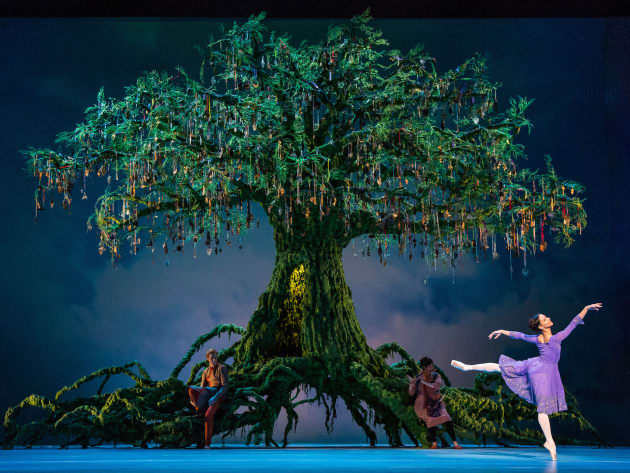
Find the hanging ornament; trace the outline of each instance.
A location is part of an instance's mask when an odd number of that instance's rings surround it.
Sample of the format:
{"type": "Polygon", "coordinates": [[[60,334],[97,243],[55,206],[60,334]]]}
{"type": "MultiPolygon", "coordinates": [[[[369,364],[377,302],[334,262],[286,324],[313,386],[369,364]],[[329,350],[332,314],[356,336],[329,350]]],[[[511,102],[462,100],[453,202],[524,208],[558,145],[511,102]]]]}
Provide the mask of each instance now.
{"type": "Polygon", "coordinates": [[[529,273],[529,271],[527,267],[527,260],[526,255],[527,253],[526,246],[523,251],[524,265],[521,272],[524,277],[527,277],[529,273]]]}

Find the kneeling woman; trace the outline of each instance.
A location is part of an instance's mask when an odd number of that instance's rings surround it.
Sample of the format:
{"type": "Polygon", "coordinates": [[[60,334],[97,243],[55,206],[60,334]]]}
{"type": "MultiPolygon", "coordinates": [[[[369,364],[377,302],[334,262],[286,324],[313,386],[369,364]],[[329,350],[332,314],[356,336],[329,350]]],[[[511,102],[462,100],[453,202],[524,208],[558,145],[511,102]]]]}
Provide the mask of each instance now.
{"type": "Polygon", "coordinates": [[[453,448],[460,449],[460,447],[456,440],[453,424],[441,397],[440,390],[444,383],[441,377],[436,371],[432,359],[425,357],[420,360],[420,365],[421,371],[416,377],[411,380],[408,389],[409,396],[415,397],[414,408],[417,416],[425,422],[429,432],[429,438],[432,442],[431,449],[437,449],[437,427],[443,423],[453,442],[453,448]]]}

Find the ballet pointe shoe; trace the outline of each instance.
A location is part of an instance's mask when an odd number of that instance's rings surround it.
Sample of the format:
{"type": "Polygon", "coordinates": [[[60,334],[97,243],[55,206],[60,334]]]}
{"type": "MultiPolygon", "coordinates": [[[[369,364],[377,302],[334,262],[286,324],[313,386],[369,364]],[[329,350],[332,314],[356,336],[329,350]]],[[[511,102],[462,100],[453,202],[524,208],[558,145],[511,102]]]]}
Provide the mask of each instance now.
{"type": "Polygon", "coordinates": [[[454,443],[452,448],[455,449],[462,449],[462,448],[458,443],[454,443]]]}
{"type": "Polygon", "coordinates": [[[543,446],[543,447],[549,451],[552,461],[557,461],[556,447],[554,443],[551,443],[545,442],[543,446]]]}
{"type": "Polygon", "coordinates": [[[452,360],[451,362],[451,366],[462,371],[468,371],[468,366],[461,362],[456,360],[452,360]]]}
{"type": "Polygon", "coordinates": [[[432,443],[432,446],[431,444],[430,449],[438,449],[437,443],[432,443]]]}

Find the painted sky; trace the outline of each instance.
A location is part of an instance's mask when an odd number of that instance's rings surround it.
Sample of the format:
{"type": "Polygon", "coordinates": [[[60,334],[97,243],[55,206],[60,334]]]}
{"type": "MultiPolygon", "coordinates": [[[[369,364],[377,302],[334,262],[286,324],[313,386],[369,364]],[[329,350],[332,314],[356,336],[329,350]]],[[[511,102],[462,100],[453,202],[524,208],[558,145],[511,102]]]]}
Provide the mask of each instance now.
{"type": "MultiPolygon", "coordinates": [[[[429,268],[419,258],[411,263],[393,257],[384,269],[375,257],[364,259],[346,247],[343,260],[357,315],[371,347],[395,340],[418,358],[427,354],[445,369],[455,385],[472,385],[472,375],[452,371],[447,365],[452,358],[481,362],[496,361],[502,352],[518,359],[537,355],[532,346],[507,339],[489,342],[486,334],[495,329],[526,331],[526,319],[537,311],[547,314],[560,330],[586,304],[603,301],[604,311],[588,314],[586,321],[565,343],[560,368],[565,386],[577,396],[584,414],[614,443],[625,443],[626,418],[618,413],[630,410],[627,392],[630,387],[630,348],[627,323],[629,283],[627,250],[630,215],[627,208],[630,172],[628,161],[630,111],[630,19],[587,19],[447,20],[375,20],[393,46],[404,51],[420,42],[436,58],[439,72],[455,67],[476,52],[488,53],[490,79],[504,83],[498,98],[501,104],[518,95],[536,99],[528,114],[534,125],[531,135],[519,134],[529,156],[520,166],[544,168],[543,154],[551,154],[558,173],[586,185],[588,228],[569,250],[556,246],[528,261],[530,275],[523,277],[519,260],[511,282],[507,252],[497,262],[467,260],[456,273],[429,268]]],[[[29,146],[53,146],[56,133],[69,130],[82,120],[83,110],[95,102],[98,89],[103,85],[107,96],[121,97],[125,87],[146,70],[173,71],[178,64],[195,76],[201,60],[192,46],[205,44],[210,33],[217,34],[219,20],[29,19],[0,19],[0,126],[1,172],[0,295],[2,301],[0,345],[0,410],[33,393],[49,395],[83,375],[100,368],[139,359],[154,378],[165,378],[196,338],[224,321],[245,325],[271,275],[275,253],[272,233],[259,208],[262,225],[244,240],[242,250],[230,249],[215,257],[199,251],[196,258],[188,243],[183,255],[172,256],[168,268],[157,251],[155,264],[146,250],[134,257],[126,255],[114,271],[107,256],[98,256],[96,231],[86,232],[86,220],[92,210],[100,183],[88,182],[88,201],[75,197],[70,216],[58,206],[41,213],[37,224],[33,223],[34,179],[24,172],[24,162],[18,151],[29,146]]],[[[305,408],[293,441],[364,441],[363,435],[342,410],[334,432],[327,438],[323,424],[323,408],[305,408]]],[[[294,42],[323,39],[329,21],[315,20],[269,20],[268,29],[290,33],[294,42]]],[[[222,338],[216,345],[219,349],[228,343],[222,338]]]]}

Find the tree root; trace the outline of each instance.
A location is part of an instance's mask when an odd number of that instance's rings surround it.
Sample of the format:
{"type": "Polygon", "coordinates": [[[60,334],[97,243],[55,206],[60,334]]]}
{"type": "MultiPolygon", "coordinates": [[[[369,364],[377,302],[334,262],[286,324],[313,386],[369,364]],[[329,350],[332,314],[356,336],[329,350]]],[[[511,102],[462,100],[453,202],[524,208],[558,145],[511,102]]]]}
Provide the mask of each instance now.
{"type": "Polygon", "coordinates": [[[184,366],[190,362],[195,353],[197,353],[206,342],[215,337],[220,337],[220,334],[227,333],[229,338],[234,333],[241,335],[245,333],[245,328],[232,324],[220,324],[210,332],[199,337],[193,344],[187,353],[173,370],[170,377],[177,378],[184,366]]]}
{"type": "MultiPolygon", "coordinates": [[[[418,367],[414,359],[397,343],[389,343],[349,362],[348,366],[336,368],[337,376],[330,376],[329,365],[337,361],[310,357],[279,357],[260,361],[244,369],[236,361],[230,370],[231,388],[215,416],[214,432],[224,437],[247,430],[246,443],[280,446],[273,436],[274,427],[283,408],[288,416],[281,445],[286,447],[290,433],[296,429],[299,418],[296,408],[304,403],[324,405],[326,414],[324,422],[328,432],[332,431],[337,412],[336,401],[343,400],[353,419],[365,434],[370,445],[375,446],[377,437],[373,426],[382,425],[391,446],[401,446],[403,432],[418,446],[429,444],[425,425],[416,418],[411,398],[407,395],[408,376],[417,373],[418,367]],[[384,360],[395,353],[402,358],[389,366],[384,360]],[[311,397],[296,400],[301,392],[311,397]]],[[[152,442],[164,447],[185,447],[198,442],[202,421],[191,415],[185,384],[176,377],[207,341],[222,334],[244,334],[244,328],[224,323],[197,339],[166,381],[153,381],[141,364],[135,361],[125,365],[99,370],[58,391],[53,401],[33,394],[5,412],[5,449],[17,445],[29,446],[52,436],[63,447],[72,444],[86,446],[110,442],[121,442],[143,447],[152,442]],[[62,402],[60,396],[96,378],[103,378],[96,395],[62,402]],[[37,407],[46,411],[47,419],[20,425],[14,419],[27,406],[37,407]],[[135,381],[135,386],[102,394],[106,382],[115,374],[123,374],[135,381]]],[[[537,429],[526,428],[523,424],[535,422],[537,408],[523,401],[506,388],[500,375],[483,373],[477,376],[473,389],[443,387],[444,399],[459,436],[479,444],[491,439],[498,444],[541,444],[545,440],[537,429]]],[[[610,445],[580,413],[575,398],[567,392],[569,409],[556,415],[562,422],[568,422],[593,435],[596,440],[558,439],[558,443],[610,445]]],[[[187,384],[199,381],[199,371],[206,366],[206,361],[193,365],[187,384]]],[[[220,352],[219,359],[224,362],[236,353],[239,341],[220,352]]]]}

